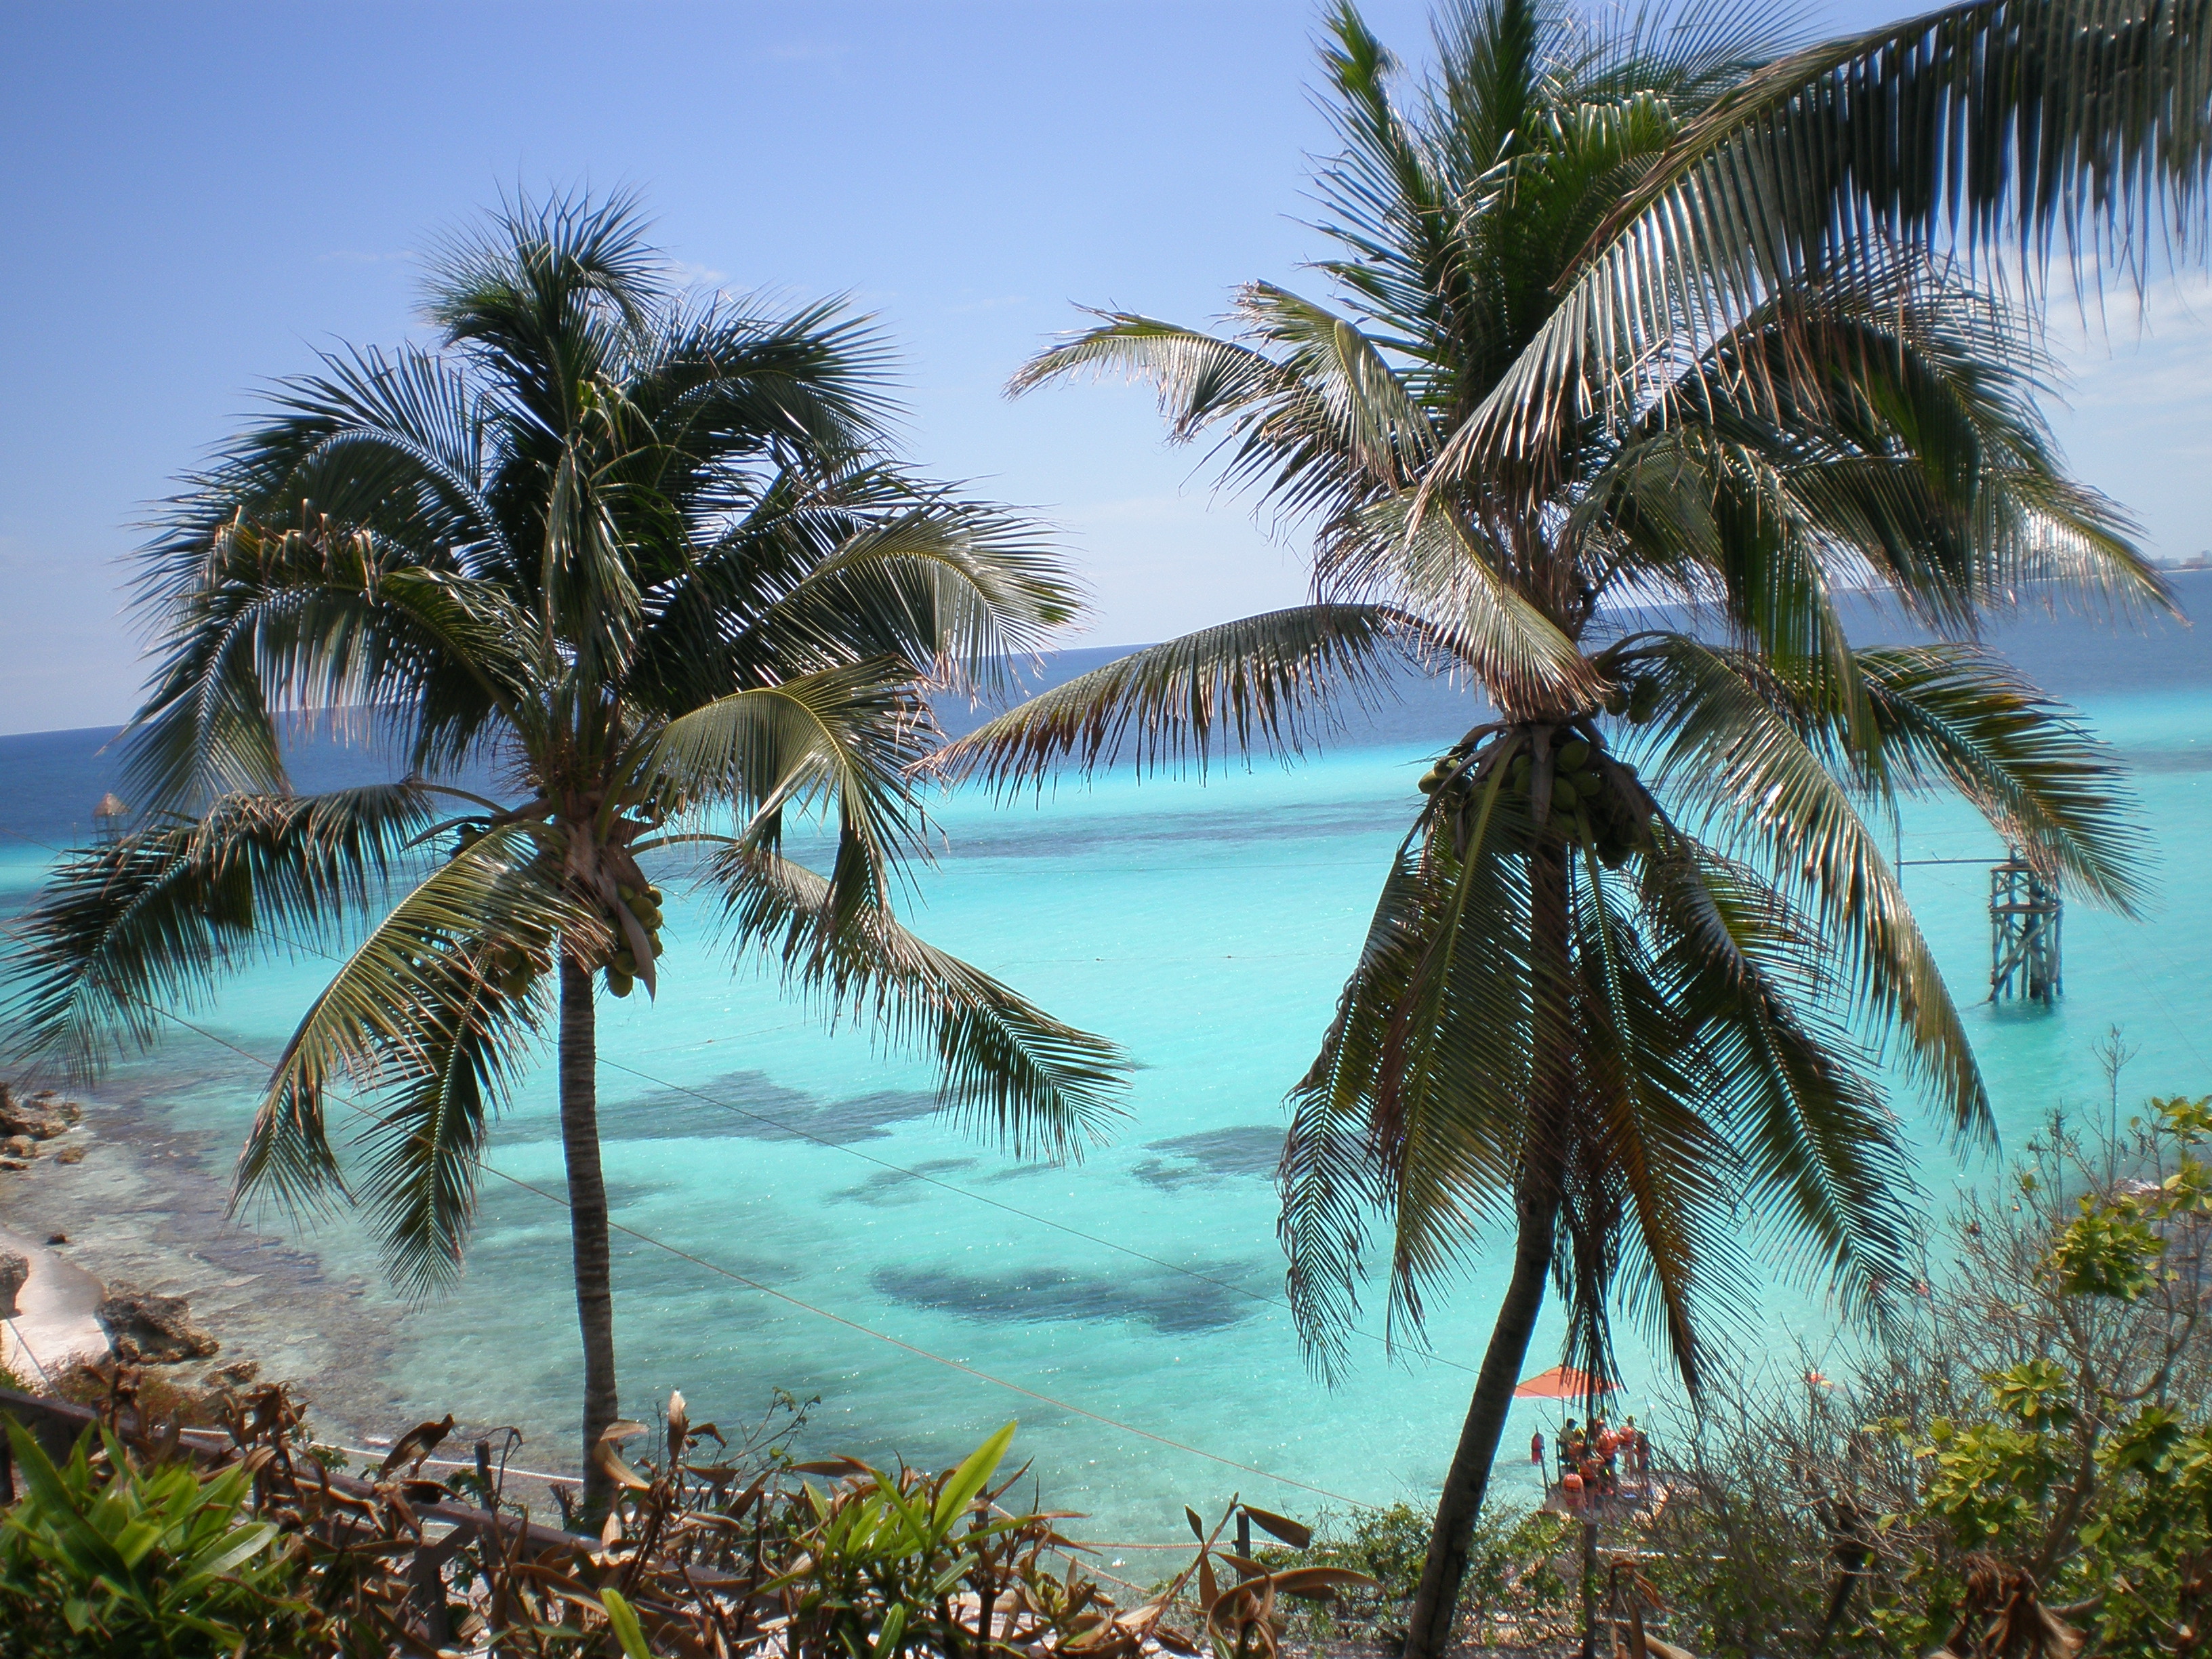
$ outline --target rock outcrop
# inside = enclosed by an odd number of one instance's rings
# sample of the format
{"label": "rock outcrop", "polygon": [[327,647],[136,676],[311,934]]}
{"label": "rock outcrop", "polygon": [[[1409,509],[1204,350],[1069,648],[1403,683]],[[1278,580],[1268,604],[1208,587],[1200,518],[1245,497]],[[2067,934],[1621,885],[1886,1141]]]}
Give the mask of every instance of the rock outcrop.
{"label": "rock outcrop", "polygon": [[221,1346],[214,1335],[191,1323],[185,1297],[155,1295],[118,1285],[97,1305],[96,1316],[119,1356],[159,1364],[213,1357]]}
{"label": "rock outcrop", "polygon": [[27,1257],[17,1252],[0,1249],[0,1318],[15,1319],[21,1312],[17,1301],[18,1293],[27,1281],[30,1264]]}
{"label": "rock outcrop", "polygon": [[0,1139],[22,1138],[33,1142],[55,1139],[67,1133],[82,1116],[82,1109],[76,1102],[63,1100],[48,1090],[27,1097],[18,1097],[9,1085],[0,1081]]}

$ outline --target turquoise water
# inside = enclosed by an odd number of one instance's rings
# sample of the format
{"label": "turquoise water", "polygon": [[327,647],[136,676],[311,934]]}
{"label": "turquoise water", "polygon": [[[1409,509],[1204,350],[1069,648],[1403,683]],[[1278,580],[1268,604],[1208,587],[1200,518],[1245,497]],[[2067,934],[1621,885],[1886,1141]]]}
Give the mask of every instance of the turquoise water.
{"label": "turquoise water", "polygon": [[[830,1033],[755,974],[729,972],[700,908],[674,879],[660,1000],[602,1003],[602,1107],[617,1219],[712,1267],[617,1237],[617,1319],[626,1409],[641,1413],[677,1385],[699,1416],[742,1417],[776,1386],[821,1399],[809,1445],[927,1462],[952,1458],[1010,1416],[1051,1500],[1094,1515],[1099,1537],[1172,1539],[1183,1503],[1217,1506],[1233,1489],[1296,1513],[1332,1503],[1005,1389],[732,1281],[725,1268],[874,1331],[1085,1410],[1357,1502],[1426,1501],[1457,1428],[1503,1267],[1494,1255],[1434,1310],[1436,1361],[1398,1360],[1362,1341],[1351,1381],[1332,1392],[1305,1376],[1286,1312],[1262,1299],[1281,1293],[1271,1182],[1284,1091],[1310,1059],[1436,742],[1388,741],[1197,784],[1114,779],[1007,808],[965,796],[943,806],[944,854],[908,905],[911,924],[1069,1019],[1113,1036],[1138,1060],[1127,1121],[1079,1167],[1018,1168],[931,1115],[927,1068],[875,1048],[865,1027]],[[2079,705],[2128,758],[2159,853],[2153,913],[2138,923],[2069,907],[2065,1000],[2050,1012],[1977,1003],[1987,975],[1986,872],[1972,866],[1908,867],[1907,887],[1965,1013],[2012,1145],[2057,1101],[2102,1097],[2093,1042],[2117,1023],[2141,1052],[2125,1075],[2130,1091],[2212,1091],[2212,884],[2196,858],[2212,789],[2212,687],[2084,693]],[[574,1335],[563,1211],[495,1179],[463,1285],[451,1300],[407,1317],[391,1379],[411,1403],[478,1420],[524,1422],[540,1459],[560,1458],[573,1420]],[[255,1054],[274,1054],[327,967],[314,960],[263,969],[225,995],[209,1027]],[[242,1065],[182,1042],[143,1063],[185,1079],[166,1098],[183,1121],[235,1134],[254,1103]],[[549,1070],[537,1072],[500,1129],[493,1163],[516,1178],[558,1189],[561,1167]],[[1956,801],[1911,809],[1903,834],[1905,859],[1996,856],[1996,840]],[[1817,1296],[1783,1285],[1741,1340],[1753,1347],[1829,1341],[1833,1328]],[[1988,1160],[1958,1161],[1910,1107],[1930,1200],[1993,1175]],[[1624,1332],[1632,1409],[1664,1392],[1663,1377]],[[0,901],[21,897],[43,856],[19,851],[0,866]],[[365,1261],[359,1240],[338,1225],[318,1241],[342,1265]],[[1558,1330],[1540,1330],[1529,1369],[1551,1364]]]}

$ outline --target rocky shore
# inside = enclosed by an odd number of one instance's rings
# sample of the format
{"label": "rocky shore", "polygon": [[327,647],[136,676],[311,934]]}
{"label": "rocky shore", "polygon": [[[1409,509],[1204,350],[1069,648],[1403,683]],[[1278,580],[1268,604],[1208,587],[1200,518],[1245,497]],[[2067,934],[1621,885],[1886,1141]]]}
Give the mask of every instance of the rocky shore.
{"label": "rocky shore", "polygon": [[226,1215],[232,1148],[211,1135],[176,1129],[154,1095],[78,1102],[51,1091],[21,1093],[0,1083],[0,1364],[32,1382],[112,1352],[135,1358],[181,1387],[198,1388],[261,1376],[286,1379],[309,1406],[319,1437],[360,1446],[392,1433],[404,1408],[383,1381],[404,1310],[368,1274],[337,1273],[309,1245]]}

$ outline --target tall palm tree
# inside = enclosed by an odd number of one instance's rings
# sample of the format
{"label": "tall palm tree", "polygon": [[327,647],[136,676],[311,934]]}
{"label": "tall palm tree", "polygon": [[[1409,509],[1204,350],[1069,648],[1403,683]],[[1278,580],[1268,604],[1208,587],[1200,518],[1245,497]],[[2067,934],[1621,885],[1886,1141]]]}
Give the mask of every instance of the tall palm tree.
{"label": "tall palm tree", "polygon": [[[276,391],[274,408],[175,499],[139,576],[160,666],[128,735],[127,787],[145,811],[135,833],[65,860],[28,917],[12,1010],[20,1050],[88,1071],[120,1039],[155,1040],[164,1011],[200,1001],[242,962],[372,921],[283,1050],[237,1170],[237,1193],[310,1207],[359,1194],[404,1291],[433,1292],[460,1264],[489,1130],[537,1037],[556,1022],[560,1109],[583,1355],[586,1510],[604,1506],[609,1479],[591,1452],[617,1408],[608,1239],[595,1097],[595,995],[655,988],[662,914],[648,864],[679,844],[698,855],[739,948],[764,951],[830,1012],[866,1012],[936,1054],[945,1099],[1024,1153],[1079,1152],[1110,1115],[1117,1054],[901,928],[890,902],[896,871],[926,848],[907,770],[933,740],[928,695],[981,688],[1073,614],[1074,591],[1033,526],[902,473],[884,455],[884,352],[870,330],[826,304],[775,316],[674,289],[629,198],[519,203],[432,263],[426,311],[441,349],[346,352]],[[292,793],[280,743],[286,715],[351,710],[406,759],[401,781],[306,797]],[[330,1091],[346,1079],[379,1097],[350,1170],[331,1145]],[[786,855],[783,823],[795,811],[835,815],[835,849],[820,872]],[[495,797],[454,783],[467,763],[495,769]]]}
{"label": "tall palm tree", "polygon": [[[2063,476],[2034,403],[2045,368],[2032,313],[2009,307],[1995,269],[2033,280],[2058,231],[2085,252],[2142,251],[2170,206],[2190,232],[2202,211],[2212,36],[2202,6],[2003,0],[1781,57],[1759,14],[1698,7],[1590,22],[1544,0],[1461,0],[1437,23],[1434,75],[1411,91],[1349,3],[1334,13],[1323,58],[1342,152],[1317,175],[1334,307],[1264,282],[1243,288],[1223,333],[1115,313],[1025,368],[1018,392],[1091,371],[1149,379],[1176,439],[1213,436],[1226,477],[1313,535],[1313,602],[1145,649],[1019,706],[950,748],[937,763],[1012,787],[1133,751],[1142,763],[1205,765],[1222,748],[1294,752],[1340,697],[1374,695],[1409,660],[1479,686],[1496,714],[1441,745],[1317,1059],[1291,1091],[1279,1230],[1308,1354],[1334,1373],[1380,1218],[1392,1335],[1419,1337],[1425,1303],[1503,1222],[1512,1240],[1509,1280],[1442,1493],[1407,1651],[1442,1650],[1505,1415],[1548,1285],[1565,1299],[1568,1359],[1606,1377],[1616,1307],[1639,1322],[1694,1389],[1715,1317],[1744,1310],[1758,1262],[1791,1261],[1868,1314],[1910,1273],[1912,1187],[1881,1070],[1893,1060],[1958,1136],[1987,1139],[1990,1107],[1958,1013],[1869,824],[1909,790],[1956,788],[2045,872],[2124,910],[2139,897],[2114,763],[2075,721],[1974,641],[1978,619],[2034,590],[2169,604],[2118,507]],[[1870,649],[1850,640],[1842,593],[1867,588],[1936,642]]]}

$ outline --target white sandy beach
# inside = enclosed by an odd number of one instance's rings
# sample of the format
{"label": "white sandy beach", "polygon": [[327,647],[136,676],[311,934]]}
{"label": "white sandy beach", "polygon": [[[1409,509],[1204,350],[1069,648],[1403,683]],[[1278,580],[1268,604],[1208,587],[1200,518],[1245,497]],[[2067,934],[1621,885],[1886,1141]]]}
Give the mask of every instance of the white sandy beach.
{"label": "white sandy beach", "polygon": [[16,1294],[16,1316],[0,1322],[0,1364],[21,1378],[36,1381],[53,1377],[77,1361],[95,1358],[107,1352],[107,1337],[94,1312],[104,1292],[100,1281],[91,1273],[41,1244],[0,1227],[0,1252],[21,1255],[31,1264],[27,1280]]}
{"label": "white sandy beach", "polygon": [[[125,1287],[189,1299],[192,1322],[210,1330],[222,1344],[219,1356],[176,1366],[179,1381],[197,1384],[210,1370],[251,1359],[264,1376],[291,1381],[311,1405],[319,1432],[358,1444],[363,1437],[391,1435],[402,1408],[392,1402],[380,1379],[402,1309],[366,1276],[333,1276],[316,1253],[293,1237],[240,1223],[226,1216],[231,1148],[206,1135],[175,1132],[155,1102],[125,1099],[88,1103],[84,1123],[68,1138],[85,1149],[81,1163],[64,1164],[52,1155],[61,1143],[49,1143],[27,1170],[0,1172],[0,1248],[21,1253],[33,1265],[5,1349],[7,1366],[29,1380],[59,1369],[73,1353],[97,1357],[108,1345],[93,1311],[104,1291]],[[51,1248],[46,1241],[59,1232],[68,1242]]]}

